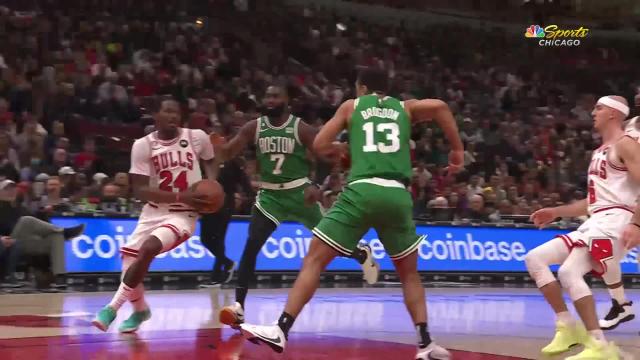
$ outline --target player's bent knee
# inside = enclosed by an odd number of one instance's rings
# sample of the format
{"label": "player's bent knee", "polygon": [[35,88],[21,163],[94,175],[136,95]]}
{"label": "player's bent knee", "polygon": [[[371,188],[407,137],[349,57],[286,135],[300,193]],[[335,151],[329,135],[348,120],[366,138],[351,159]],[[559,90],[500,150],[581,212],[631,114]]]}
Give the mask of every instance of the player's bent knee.
{"label": "player's bent knee", "polygon": [[539,255],[532,251],[526,255],[524,260],[528,271],[531,277],[535,282],[537,287],[540,288],[553,282],[556,280],[545,261],[543,261]]}
{"label": "player's bent knee", "polygon": [[563,287],[567,292],[572,301],[576,301],[592,294],[591,290],[584,280],[583,275],[566,266],[561,266],[558,271],[558,278]]}
{"label": "player's bent knee", "polygon": [[138,255],[138,259],[151,260],[161,252],[163,247],[162,242],[157,238],[152,236],[145,240],[139,250]]}

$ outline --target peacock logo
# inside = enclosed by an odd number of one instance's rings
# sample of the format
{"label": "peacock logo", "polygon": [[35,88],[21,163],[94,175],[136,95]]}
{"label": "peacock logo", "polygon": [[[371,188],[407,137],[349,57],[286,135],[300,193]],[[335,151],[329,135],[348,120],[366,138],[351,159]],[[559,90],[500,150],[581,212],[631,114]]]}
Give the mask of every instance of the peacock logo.
{"label": "peacock logo", "polygon": [[545,32],[543,28],[542,28],[538,25],[532,25],[527,28],[527,29],[525,33],[525,37],[528,38],[544,38],[545,36]]}

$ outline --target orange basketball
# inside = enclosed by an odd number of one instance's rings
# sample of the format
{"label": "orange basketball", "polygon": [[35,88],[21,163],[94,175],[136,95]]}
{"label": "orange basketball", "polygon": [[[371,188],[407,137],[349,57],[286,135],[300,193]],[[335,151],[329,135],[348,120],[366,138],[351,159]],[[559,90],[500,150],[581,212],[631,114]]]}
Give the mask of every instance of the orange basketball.
{"label": "orange basketball", "polygon": [[210,204],[206,206],[197,210],[201,213],[214,213],[220,210],[224,203],[225,198],[225,194],[223,188],[217,181],[209,179],[204,179],[193,185],[193,190],[196,194],[201,195],[205,195],[210,202]]}

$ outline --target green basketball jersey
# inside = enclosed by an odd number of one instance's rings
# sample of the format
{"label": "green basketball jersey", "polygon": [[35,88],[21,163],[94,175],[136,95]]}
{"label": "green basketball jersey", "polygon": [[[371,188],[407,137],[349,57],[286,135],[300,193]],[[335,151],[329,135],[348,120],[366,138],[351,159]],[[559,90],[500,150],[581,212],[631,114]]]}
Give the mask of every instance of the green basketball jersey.
{"label": "green basketball jersey", "polygon": [[309,176],[310,165],[306,155],[306,150],[299,138],[298,131],[298,127],[301,119],[292,115],[289,118],[283,125],[277,127],[272,125],[269,121],[267,117],[261,117],[257,119],[256,140],[256,151],[261,180],[264,182],[280,184]]}
{"label": "green basketball jersey", "polygon": [[403,103],[397,99],[390,97],[381,98],[376,95],[365,95],[355,100],[355,107],[349,125],[349,144],[351,159],[351,166],[349,182],[360,179],[377,177],[405,182],[411,178],[412,172],[409,143],[411,131],[410,119],[404,109]]}

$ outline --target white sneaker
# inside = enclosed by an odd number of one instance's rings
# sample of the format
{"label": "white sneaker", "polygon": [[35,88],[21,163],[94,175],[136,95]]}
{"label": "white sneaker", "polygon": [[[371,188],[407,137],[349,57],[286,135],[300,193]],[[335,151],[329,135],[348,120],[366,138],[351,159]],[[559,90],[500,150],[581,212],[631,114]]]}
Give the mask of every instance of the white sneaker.
{"label": "white sneaker", "polygon": [[603,330],[611,330],[616,328],[619,324],[633,320],[635,316],[632,305],[634,303],[630,301],[622,304],[619,304],[616,299],[612,299],[612,306],[610,310],[604,319],[600,319],[599,322],[600,328]]}
{"label": "white sneaker", "polygon": [[450,352],[444,348],[438,345],[433,342],[431,342],[426,348],[422,349],[419,348],[415,357],[415,360],[450,360],[451,356]]}
{"label": "white sneaker", "polygon": [[220,322],[229,326],[235,329],[239,329],[240,324],[244,323],[244,311],[241,305],[237,301],[232,305],[223,307],[220,311],[219,316],[219,320]]}
{"label": "white sneaker", "polygon": [[365,261],[361,265],[363,272],[363,279],[370,285],[377,283],[379,275],[380,269],[379,263],[375,261],[373,257],[371,247],[367,244],[361,243],[357,245],[357,248],[366,252],[367,256]]}
{"label": "white sneaker", "polygon": [[240,328],[244,337],[248,340],[259,345],[262,342],[268,345],[277,353],[283,353],[287,340],[281,328],[277,325],[263,326],[247,324],[241,324]]}

